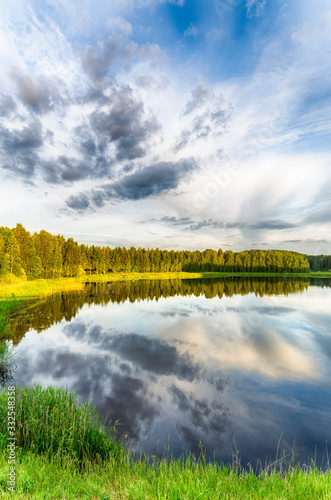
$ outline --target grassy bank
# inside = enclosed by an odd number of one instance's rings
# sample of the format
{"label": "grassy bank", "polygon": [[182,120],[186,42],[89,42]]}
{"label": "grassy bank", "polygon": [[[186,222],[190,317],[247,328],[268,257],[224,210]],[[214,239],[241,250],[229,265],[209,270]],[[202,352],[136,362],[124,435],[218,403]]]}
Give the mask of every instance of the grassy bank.
{"label": "grassy bank", "polygon": [[71,278],[66,279],[26,281],[21,283],[7,284],[0,283],[0,340],[8,337],[8,320],[12,315],[17,314],[23,309],[34,306],[37,300],[43,299],[49,295],[66,290],[82,290],[84,283]]}
{"label": "grassy bank", "polygon": [[325,500],[331,498],[331,473],[325,474],[312,467],[306,472],[295,467],[285,474],[274,473],[257,476],[252,473],[243,472],[238,474],[235,470],[216,465],[204,465],[191,460],[183,461],[172,461],[168,464],[165,460],[149,466],[146,460],[136,461],[130,464],[124,459],[120,464],[111,458],[103,463],[88,464],[81,472],[68,458],[62,461],[55,457],[50,463],[42,457],[29,452],[18,453],[16,472],[16,494],[8,493],[6,476],[7,470],[6,461],[2,455],[0,459],[0,487],[2,491],[1,497],[7,499],[12,498],[38,500],[75,500],[79,499],[94,500],[117,500],[121,499],[140,500],[154,499],[161,500],[212,500],[216,499],[253,500]]}
{"label": "grassy bank", "polygon": [[89,281],[95,282],[96,281],[115,281],[128,280],[151,279],[187,279],[206,278],[251,277],[266,277],[293,278],[331,278],[331,272],[326,272],[293,273],[242,272],[212,272],[190,273],[186,272],[174,273],[123,273],[103,275],[97,275],[85,276],[77,278],[70,278],[72,279],[86,282]]}
{"label": "grassy bank", "polygon": [[241,272],[225,273],[188,273],[182,272],[180,273],[123,273],[103,275],[95,275],[70,278],[34,280],[34,281],[0,283],[0,339],[8,337],[8,318],[13,314],[18,314],[22,308],[33,306],[36,300],[61,291],[78,290],[82,289],[85,282],[111,282],[145,280],[177,279],[216,278],[250,277],[254,278],[267,277],[273,277],[285,279],[302,278],[331,278],[331,272],[289,273],[247,273]]}
{"label": "grassy bank", "polygon": [[182,279],[240,277],[267,277],[290,278],[331,278],[331,272],[288,273],[277,273],[227,272],[218,273],[214,272],[196,273],[191,273],[182,272],[178,273],[125,273],[98,275],[88,275],[79,277],[28,281],[12,284],[4,284],[0,283],[0,300],[6,298],[26,299],[27,300],[42,297],[59,291],[70,290],[80,290],[85,282],[96,282],[101,281],[114,282],[126,280],[137,280],[146,279],[150,280],[157,279]]}
{"label": "grassy bank", "polygon": [[[242,469],[236,461],[230,466],[206,462],[203,458],[195,459],[190,456],[176,460],[158,459],[151,457],[140,457],[136,459],[100,427],[100,420],[87,405],[78,405],[75,395],[64,390],[37,386],[29,393],[27,388],[16,394],[16,433],[18,446],[16,450],[16,499],[99,499],[103,500],[118,499],[174,499],[237,499],[331,499],[331,473],[311,466],[305,468],[289,467],[279,472],[269,469],[259,473]],[[0,410],[2,426],[0,433],[0,493],[2,498],[11,498],[12,493],[8,492],[7,474],[9,470],[7,445],[7,399],[3,392],[0,398]]]}

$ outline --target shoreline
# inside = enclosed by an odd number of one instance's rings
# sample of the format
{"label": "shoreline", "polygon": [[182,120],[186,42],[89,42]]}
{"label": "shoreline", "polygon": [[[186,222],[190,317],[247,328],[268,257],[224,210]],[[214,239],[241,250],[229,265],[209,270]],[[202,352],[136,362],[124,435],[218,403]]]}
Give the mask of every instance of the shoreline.
{"label": "shoreline", "polygon": [[7,299],[14,299],[18,300],[23,299],[27,301],[45,297],[51,294],[63,291],[72,291],[81,290],[86,282],[106,282],[129,281],[145,280],[164,279],[191,279],[214,278],[237,278],[235,277],[265,278],[272,277],[289,279],[290,278],[331,278],[331,272],[323,272],[319,272],[299,273],[244,272],[207,272],[191,273],[187,272],[159,273],[125,273],[98,275],[86,275],[78,277],[70,277],[54,279],[40,279],[7,284],[0,282],[0,302]]}
{"label": "shoreline", "polygon": [[78,277],[74,277],[54,279],[41,279],[8,284],[0,283],[0,339],[7,339],[8,319],[12,316],[17,314],[23,309],[28,308],[34,305],[36,301],[41,300],[53,294],[68,291],[78,291],[84,289],[85,283],[100,282],[113,282],[147,280],[184,279],[227,278],[225,279],[238,278],[276,278],[289,280],[294,279],[327,278],[331,278],[331,272],[287,273],[235,272],[203,272],[199,273],[177,272],[171,273],[125,273],[98,275],[86,275]]}

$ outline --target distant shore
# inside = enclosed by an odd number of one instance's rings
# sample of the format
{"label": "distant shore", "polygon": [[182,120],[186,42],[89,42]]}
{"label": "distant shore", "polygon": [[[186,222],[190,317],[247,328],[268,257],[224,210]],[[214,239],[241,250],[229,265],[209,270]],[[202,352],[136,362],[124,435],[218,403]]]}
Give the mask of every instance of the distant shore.
{"label": "distant shore", "polygon": [[0,300],[9,298],[24,299],[28,300],[42,297],[56,292],[82,289],[85,282],[95,282],[104,281],[109,282],[137,280],[168,279],[186,279],[209,278],[253,277],[261,277],[296,278],[331,278],[331,271],[326,272],[320,271],[318,272],[308,272],[304,273],[300,272],[286,273],[258,272],[193,272],[195,273],[183,272],[149,273],[115,273],[100,275],[87,275],[76,277],[53,279],[41,279],[11,283],[0,283]]}
{"label": "distant shore", "polygon": [[114,273],[102,275],[87,275],[76,277],[53,279],[40,279],[28,281],[19,281],[8,283],[0,283],[0,338],[6,338],[8,319],[11,315],[17,314],[22,309],[35,305],[37,299],[41,300],[52,294],[67,291],[78,291],[83,289],[85,283],[90,282],[110,282],[165,279],[186,279],[209,278],[234,278],[238,277],[261,278],[278,278],[282,279],[311,278],[331,278],[331,272],[282,273],[240,272],[205,272],[199,273],[177,272],[167,273]]}

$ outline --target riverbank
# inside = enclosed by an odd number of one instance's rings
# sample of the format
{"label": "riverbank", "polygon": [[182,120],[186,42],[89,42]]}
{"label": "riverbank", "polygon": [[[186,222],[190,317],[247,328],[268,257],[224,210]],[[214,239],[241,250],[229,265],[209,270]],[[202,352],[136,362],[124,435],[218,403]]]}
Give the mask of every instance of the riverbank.
{"label": "riverbank", "polygon": [[328,464],[324,472],[313,465],[302,466],[286,465],[285,461],[277,460],[268,467],[257,470],[242,467],[238,457],[234,457],[232,464],[207,463],[202,453],[198,458],[188,455],[177,460],[167,457],[159,459],[152,455],[136,457],[119,442],[108,436],[94,412],[86,405],[79,405],[74,394],[60,388],[34,386],[31,393],[27,387],[20,391],[11,391],[15,396],[16,431],[17,447],[14,452],[7,449],[8,401],[4,391],[0,396],[0,414],[3,425],[0,431],[0,488],[1,498],[10,499],[12,494],[7,490],[10,467],[8,455],[14,456],[15,468],[14,479],[16,499],[64,499],[68,500],[87,499],[103,500],[118,499],[203,499],[262,499],[277,500],[281,498],[292,499],[330,499],[331,475]]}
{"label": "riverbank", "polygon": [[96,282],[101,281],[114,282],[126,280],[134,280],[175,279],[217,278],[242,277],[259,277],[298,278],[331,278],[331,271],[326,272],[290,273],[234,272],[214,272],[192,273],[185,272],[171,273],[125,273],[98,275],[86,275],[78,277],[53,279],[44,279],[27,281],[11,284],[0,283],[0,299],[10,297],[31,299],[38,298],[60,291],[71,290],[78,290],[82,288],[86,282]]}
{"label": "riverbank", "polygon": [[26,281],[12,284],[0,284],[0,340],[8,337],[8,321],[11,316],[19,314],[22,309],[24,309],[35,306],[38,300],[42,300],[48,296],[63,291],[80,290],[84,287],[84,283],[71,278],[66,279]]}
{"label": "riverbank", "polygon": [[[130,463],[126,459],[119,463],[112,459],[98,464],[89,464],[81,471],[68,459],[53,458],[49,463],[44,457],[29,453],[17,453],[16,488],[14,498],[28,500],[76,500],[80,499],[99,500],[159,500],[164,499],[185,500],[190,499],[209,500],[213,499],[236,500],[277,500],[281,499],[292,500],[325,500],[330,498],[331,482],[331,473],[326,474],[312,467],[305,472],[298,467],[290,469],[286,474],[274,473],[257,476],[253,473],[244,472],[238,473],[234,470],[214,464],[207,465],[190,460],[185,462],[172,460],[168,465],[166,460],[150,464],[144,459]],[[13,494],[7,491],[7,480],[8,466],[5,458],[0,455],[0,484],[1,498],[6,499],[13,498]]]}
{"label": "riverbank", "polygon": [[207,273],[191,273],[181,272],[179,273],[123,273],[103,275],[90,275],[70,278],[50,279],[44,279],[29,281],[11,283],[0,283],[0,338],[8,338],[8,319],[13,315],[18,314],[21,310],[35,305],[37,300],[43,300],[48,296],[59,292],[81,290],[86,282],[109,282],[170,279],[224,278],[235,278],[239,277],[243,278],[247,277],[252,278],[277,278],[289,280],[297,278],[331,278],[331,272],[289,273],[269,273],[229,272],[217,273],[213,272]]}

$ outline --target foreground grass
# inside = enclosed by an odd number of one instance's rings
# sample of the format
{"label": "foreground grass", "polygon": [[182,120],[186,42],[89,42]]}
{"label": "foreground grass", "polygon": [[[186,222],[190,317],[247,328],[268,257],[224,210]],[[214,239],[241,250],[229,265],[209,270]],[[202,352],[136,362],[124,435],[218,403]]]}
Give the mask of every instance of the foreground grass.
{"label": "foreground grass", "polygon": [[16,461],[16,494],[8,491],[8,475],[9,467],[6,449],[7,437],[6,417],[7,403],[5,392],[0,397],[1,428],[0,433],[0,498],[39,499],[93,499],[97,500],[124,499],[144,500],[149,499],[278,499],[331,499],[331,475],[312,466],[304,468],[290,467],[284,472],[262,472],[258,474],[243,470],[236,461],[232,467],[206,462],[203,457],[199,460],[191,456],[177,460],[171,459],[158,460],[154,457],[134,457],[119,443],[110,438],[100,424],[101,422],[87,405],[78,405],[74,394],[62,389],[34,387],[31,393],[27,387],[16,393],[17,436]]}
{"label": "foreground grass", "polygon": [[[215,464],[206,465],[189,459],[185,461],[173,460],[169,463],[165,460],[149,465],[147,460],[129,461],[124,458],[120,463],[111,458],[103,462],[86,464],[83,470],[79,470],[73,462],[67,458],[61,463],[59,457],[49,461],[42,457],[29,452],[19,452],[17,456],[16,475],[16,491],[15,498],[40,500],[53,499],[69,500],[86,499],[104,500],[119,499],[146,500],[144,499],[199,500],[227,499],[240,500],[252,499],[285,500],[295,499],[304,500],[331,499],[331,476],[311,467],[308,473],[298,469],[292,469],[283,475],[276,473],[257,476],[253,473],[243,472],[239,474],[234,470]],[[0,492],[2,498],[11,498],[11,493],[7,491],[6,461],[2,454],[0,461]]]}

